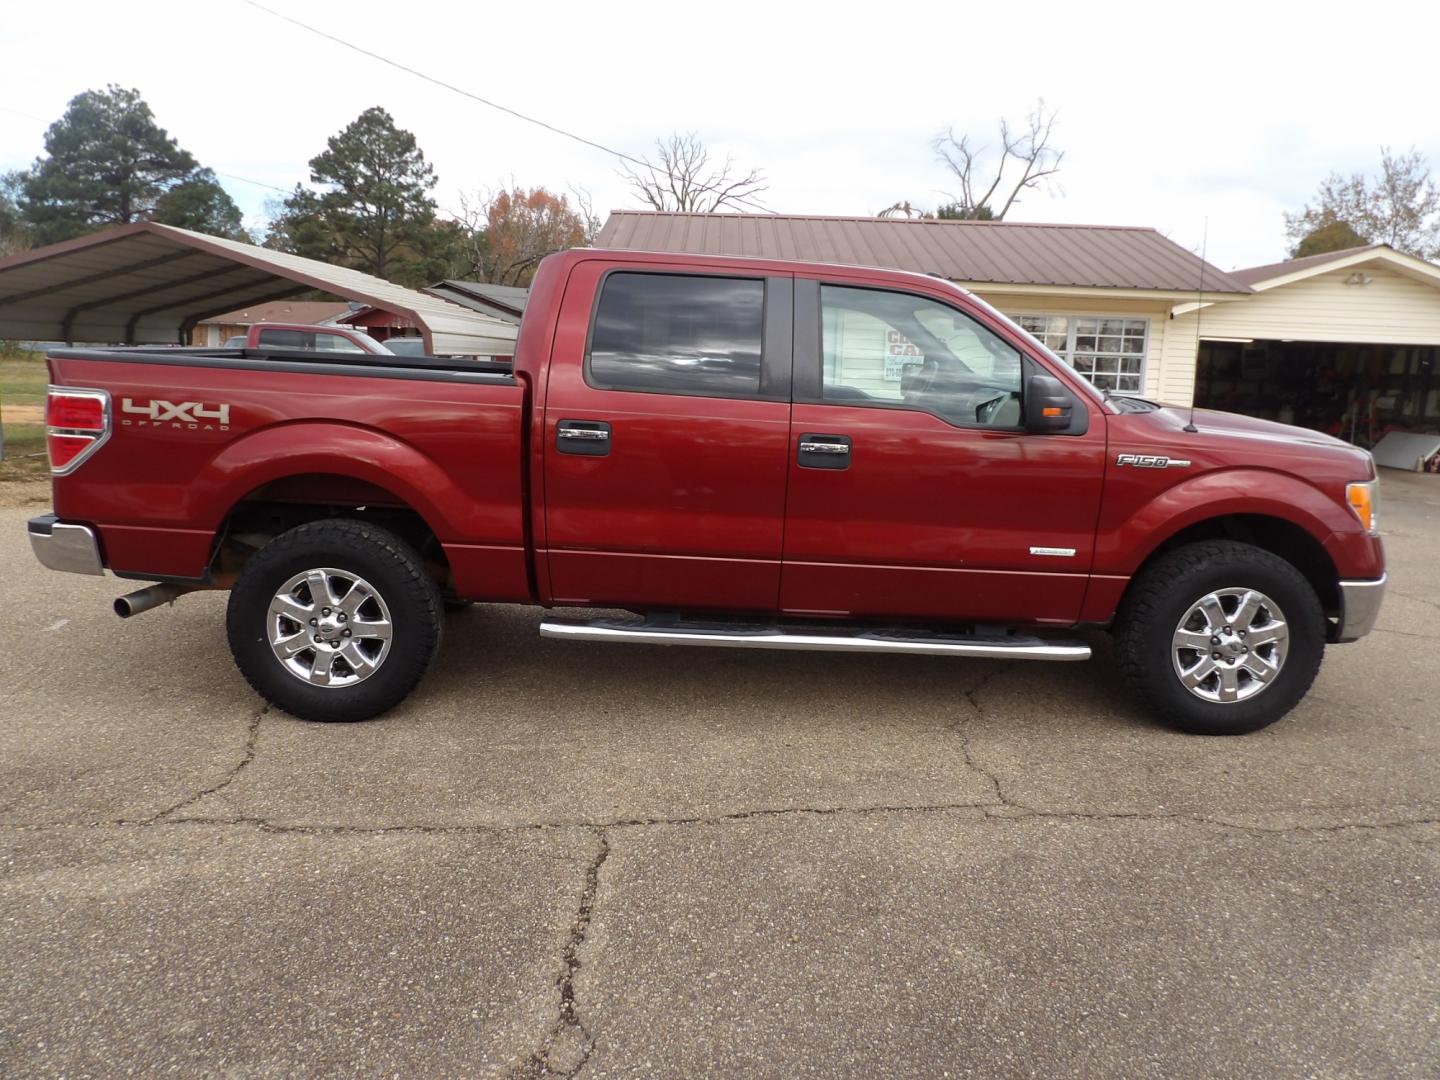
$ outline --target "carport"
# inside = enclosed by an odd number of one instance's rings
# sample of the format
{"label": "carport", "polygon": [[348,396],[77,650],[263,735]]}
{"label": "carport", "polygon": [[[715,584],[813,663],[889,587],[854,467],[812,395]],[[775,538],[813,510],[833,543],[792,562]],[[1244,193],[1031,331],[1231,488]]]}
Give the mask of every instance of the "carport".
{"label": "carport", "polygon": [[418,327],[429,353],[468,355],[513,355],[517,326],[426,293],[402,287],[362,272],[251,245],[143,221],[0,259],[0,339],[126,344],[187,344],[192,327],[202,319],[227,311],[316,291],[394,313]]}

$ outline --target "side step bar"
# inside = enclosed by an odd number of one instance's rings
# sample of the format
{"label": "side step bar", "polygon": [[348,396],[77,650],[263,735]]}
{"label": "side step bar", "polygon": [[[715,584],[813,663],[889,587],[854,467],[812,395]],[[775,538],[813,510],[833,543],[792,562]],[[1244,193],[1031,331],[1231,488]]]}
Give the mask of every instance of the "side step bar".
{"label": "side step bar", "polygon": [[847,652],[886,653],[1059,661],[1080,661],[1090,659],[1092,649],[1083,643],[1048,641],[1032,636],[1000,634],[986,636],[869,628],[848,631],[819,629],[789,630],[770,624],[630,621],[608,619],[586,620],[553,617],[543,619],[539,630],[543,638],[647,644]]}

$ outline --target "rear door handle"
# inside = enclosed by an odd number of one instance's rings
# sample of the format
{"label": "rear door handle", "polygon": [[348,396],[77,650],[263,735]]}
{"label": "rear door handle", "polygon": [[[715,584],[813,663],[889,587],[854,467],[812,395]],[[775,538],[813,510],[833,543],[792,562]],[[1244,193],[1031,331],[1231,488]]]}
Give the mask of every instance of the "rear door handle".
{"label": "rear door handle", "polygon": [[562,420],[557,423],[556,438],[557,450],[562,453],[583,456],[606,456],[610,453],[611,441],[611,428],[608,423],[598,421]]}
{"label": "rear door handle", "polygon": [[842,470],[850,467],[852,444],[849,436],[815,433],[805,433],[800,436],[797,455],[797,462],[802,468]]}

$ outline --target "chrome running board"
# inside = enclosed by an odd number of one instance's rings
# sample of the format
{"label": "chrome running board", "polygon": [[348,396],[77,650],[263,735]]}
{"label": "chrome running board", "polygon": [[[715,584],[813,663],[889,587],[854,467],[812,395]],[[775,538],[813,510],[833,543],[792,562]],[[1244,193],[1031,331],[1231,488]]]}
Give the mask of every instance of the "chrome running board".
{"label": "chrome running board", "polygon": [[948,634],[940,631],[868,628],[851,630],[816,628],[788,630],[778,625],[758,623],[625,621],[612,619],[588,620],[546,617],[539,626],[542,638],[643,644],[901,654],[1060,661],[1081,661],[1091,658],[1091,647],[1082,643],[1048,641],[1032,636],[1002,634],[984,635]]}

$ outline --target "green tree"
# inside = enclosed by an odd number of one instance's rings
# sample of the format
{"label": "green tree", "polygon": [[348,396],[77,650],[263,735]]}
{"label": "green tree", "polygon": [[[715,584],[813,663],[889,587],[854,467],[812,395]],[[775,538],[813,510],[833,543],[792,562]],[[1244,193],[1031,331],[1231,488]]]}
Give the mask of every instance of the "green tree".
{"label": "green tree", "polygon": [[172,187],[157,199],[152,219],[160,223],[227,238],[249,241],[250,237],[244,228],[242,212],[219,184],[212,170],[205,168],[197,171],[194,176]]}
{"label": "green tree", "polygon": [[938,206],[935,216],[941,220],[974,220],[987,221],[994,220],[995,216],[989,205],[983,205],[967,208],[957,201]]}
{"label": "green tree", "polygon": [[326,262],[338,261],[339,254],[334,237],[321,217],[320,196],[314,192],[298,184],[286,199],[269,202],[266,209],[270,219],[264,246]]}
{"label": "green tree", "polygon": [[22,193],[24,173],[17,171],[0,175],[0,258],[25,249],[29,246],[29,232],[21,210],[19,201]]}
{"label": "green tree", "polygon": [[1368,242],[1345,221],[1336,220],[1317,227],[1300,239],[1290,252],[1290,258],[1297,258],[1343,250],[1363,246]]}
{"label": "green tree", "polygon": [[1381,146],[1381,163],[1378,175],[1331,173],[1321,184],[1313,204],[1308,204],[1298,213],[1285,215],[1286,231],[1293,244],[1292,254],[1298,253],[1305,239],[1323,228],[1343,222],[1364,243],[1382,243],[1424,259],[1440,259],[1440,190],[1423,155],[1414,149],[1398,155]]}
{"label": "green tree", "polygon": [[321,188],[318,192],[297,186],[272,224],[266,243],[279,249],[334,261],[380,276],[409,283],[423,276],[419,248],[434,224],[436,206],[429,193],[437,181],[413,134],[397,127],[387,110],[373,106],[328,141],[327,149],[309,161],[311,182]]}
{"label": "green tree", "polygon": [[104,90],[87,90],[71,99],[62,117],[50,126],[45,137],[45,155],[35,162],[24,181],[20,207],[37,243],[49,243],[70,238],[107,225],[124,224],[153,217],[160,199],[172,188],[194,178],[200,166],[158,123],[137,90],[110,85]]}

